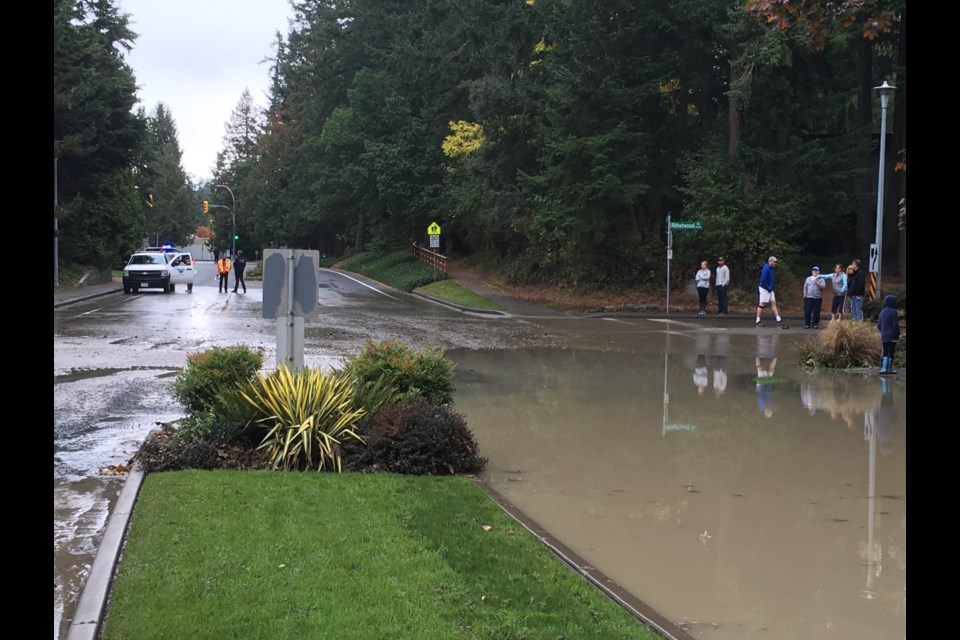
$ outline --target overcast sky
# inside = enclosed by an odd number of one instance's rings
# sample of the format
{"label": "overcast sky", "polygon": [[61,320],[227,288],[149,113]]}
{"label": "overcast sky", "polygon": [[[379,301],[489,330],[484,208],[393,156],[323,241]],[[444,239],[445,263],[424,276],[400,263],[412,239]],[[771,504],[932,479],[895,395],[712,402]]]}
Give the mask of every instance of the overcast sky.
{"label": "overcast sky", "polygon": [[223,147],[224,128],[245,89],[249,90],[255,103],[262,108],[267,106],[270,63],[264,60],[274,56],[277,31],[286,39],[291,11],[287,0],[117,0],[119,11],[129,14],[130,27],[138,36],[126,60],[133,70],[137,82],[139,103],[151,115],[160,101],[167,106],[176,123],[185,171],[195,180],[211,179],[217,154]]}

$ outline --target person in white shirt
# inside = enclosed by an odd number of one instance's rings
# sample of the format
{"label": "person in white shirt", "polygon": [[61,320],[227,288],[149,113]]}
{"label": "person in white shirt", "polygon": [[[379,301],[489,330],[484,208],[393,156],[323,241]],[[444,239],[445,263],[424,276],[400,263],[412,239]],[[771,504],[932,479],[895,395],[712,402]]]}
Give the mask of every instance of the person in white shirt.
{"label": "person in white shirt", "polygon": [[717,314],[722,315],[728,315],[728,287],[730,279],[730,272],[722,256],[717,259],[718,265],[715,271],[715,280],[714,285],[718,301],[718,309]]}
{"label": "person in white shirt", "polygon": [[705,316],[707,300],[711,277],[711,272],[707,265],[707,261],[703,260],[700,264],[700,268],[695,275],[697,291],[699,300],[699,316]]}

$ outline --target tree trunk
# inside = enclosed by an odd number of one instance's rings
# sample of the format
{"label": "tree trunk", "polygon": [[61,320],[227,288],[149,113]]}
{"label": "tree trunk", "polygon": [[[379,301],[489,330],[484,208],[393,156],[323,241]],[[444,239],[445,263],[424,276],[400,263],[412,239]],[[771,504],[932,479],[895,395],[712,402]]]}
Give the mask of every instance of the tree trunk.
{"label": "tree trunk", "polygon": [[[728,101],[728,158],[731,162],[735,161],[737,154],[737,150],[742,134],[742,113],[739,102],[736,98],[731,97]],[[735,45],[731,48],[730,65],[730,86],[734,85],[737,80],[739,80],[743,73],[736,60],[740,56],[739,46]]]}

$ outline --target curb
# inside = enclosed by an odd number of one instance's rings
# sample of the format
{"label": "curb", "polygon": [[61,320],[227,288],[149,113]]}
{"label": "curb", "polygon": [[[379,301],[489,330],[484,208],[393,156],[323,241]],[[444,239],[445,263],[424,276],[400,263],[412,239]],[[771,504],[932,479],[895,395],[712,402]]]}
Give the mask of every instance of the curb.
{"label": "curb", "polygon": [[66,300],[59,302],[55,301],[53,307],[55,309],[74,304],[79,302],[122,292],[123,288],[118,288],[99,292],[82,295]]}
{"label": "curb", "polygon": [[144,472],[137,470],[131,470],[111,514],[89,574],[84,585],[65,640],[94,640],[98,637],[112,579],[120,554],[136,500],[144,479]]}
{"label": "curb", "polygon": [[501,310],[479,309],[467,307],[433,297],[425,294],[414,292],[410,292],[410,294],[425,300],[466,313],[471,313],[509,317],[511,314]]}
{"label": "curb", "polygon": [[660,614],[644,602],[621,587],[607,576],[592,566],[538,525],[485,481],[473,476],[468,476],[495,502],[511,517],[520,524],[562,561],[612,600],[627,610],[639,620],[660,634],[667,640],[695,640],[692,636]]}

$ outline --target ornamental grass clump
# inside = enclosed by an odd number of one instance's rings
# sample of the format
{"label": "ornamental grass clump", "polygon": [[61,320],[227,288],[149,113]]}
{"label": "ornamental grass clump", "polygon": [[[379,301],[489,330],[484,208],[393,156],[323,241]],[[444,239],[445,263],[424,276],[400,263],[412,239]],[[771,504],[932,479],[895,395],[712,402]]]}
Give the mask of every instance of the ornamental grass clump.
{"label": "ornamental grass clump", "polygon": [[814,337],[803,342],[798,346],[801,365],[810,367],[836,368],[840,369],[878,366],[880,360],[881,348],[879,332],[873,323],[848,320],[841,320],[830,323]]}
{"label": "ornamental grass clump", "polygon": [[359,354],[346,359],[343,373],[361,387],[382,386],[385,380],[394,392],[394,399],[399,400],[420,396],[437,405],[452,404],[455,387],[453,380],[454,364],[439,350],[430,349],[422,351],[415,351],[396,338],[389,338],[379,342],[368,341]]}
{"label": "ornamental grass clump", "polygon": [[349,378],[337,372],[326,374],[317,369],[304,369],[293,372],[282,366],[275,371],[250,383],[242,395],[257,413],[253,423],[267,429],[258,449],[266,451],[273,469],[321,471],[329,467],[341,472],[341,445],[344,438],[363,440],[353,429],[364,416],[364,410],[355,406],[354,389]]}

